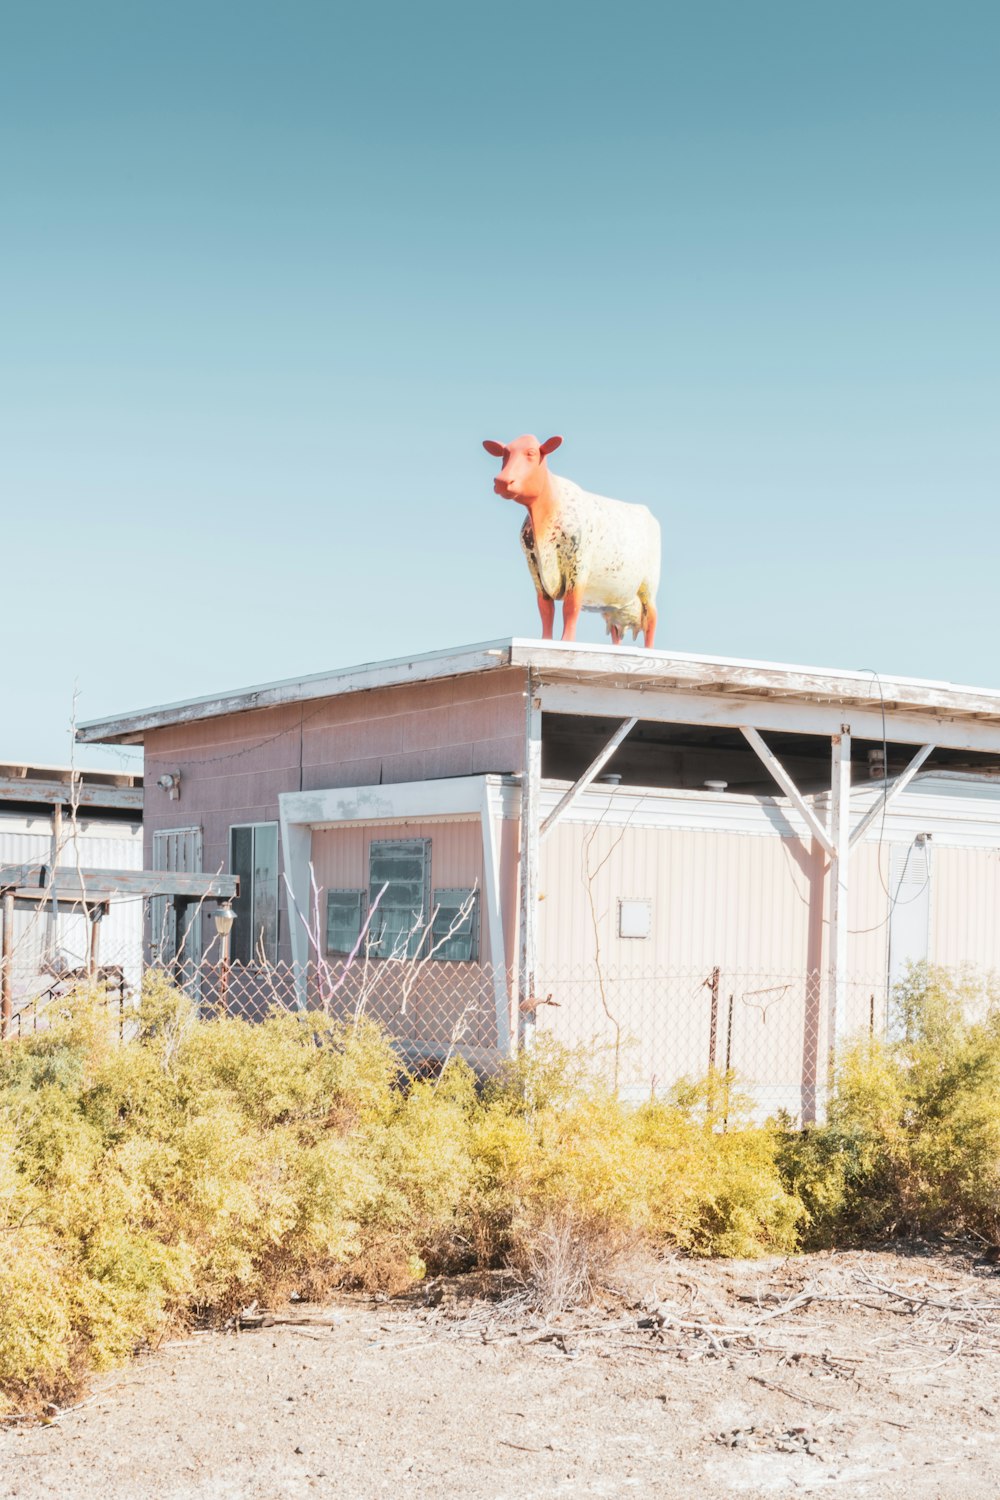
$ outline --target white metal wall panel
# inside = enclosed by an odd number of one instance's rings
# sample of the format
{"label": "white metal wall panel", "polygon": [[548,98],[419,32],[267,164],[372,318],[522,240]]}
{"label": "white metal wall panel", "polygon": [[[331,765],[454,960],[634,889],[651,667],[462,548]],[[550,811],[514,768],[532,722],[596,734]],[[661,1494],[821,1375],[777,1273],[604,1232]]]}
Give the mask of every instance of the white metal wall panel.
{"label": "white metal wall panel", "polygon": [[909,964],[925,961],[929,954],[931,898],[931,848],[926,840],[915,840],[908,844],[893,844],[890,850],[889,980],[892,987],[904,978]]}
{"label": "white metal wall panel", "polygon": [[[798,841],[696,830],[591,827],[571,822],[558,824],[541,848],[539,970],[567,974],[594,962],[595,916],[604,962],[641,971],[710,969],[717,963],[745,974],[799,972],[805,966],[809,949],[810,851]],[[617,937],[613,918],[620,898],[652,900],[654,929],[648,941],[625,940]]]}
{"label": "white metal wall panel", "polygon": [[1000,970],[1000,849],[942,847],[934,842],[934,877],[931,894],[931,938],[930,955],[934,962],[950,966],[972,964],[984,970]]}
{"label": "white metal wall panel", "polygon": [[[51,974],[40,974],[41,965],[54,958],[57,965],[70,968],[85,964],[89,954],[89,924],[84,913],[61,905],[54,931],[51,909],[17,909],[14,922],[14,997],[30,995],[51,979]],[[75,834],[67,818],[64,822],[60,864],[112,869],[142,869],[143,849],[141,824],[107,820],[88,815],[79,821]],[[124,899],[112,902],[108,916],[103,919],[100,936],[100,961],[123,966],[130,983],[138,983],[141,973],[142,901]],[[0,811],[0,863],[49,862],[52,854],[52,828],[50,816]]]}

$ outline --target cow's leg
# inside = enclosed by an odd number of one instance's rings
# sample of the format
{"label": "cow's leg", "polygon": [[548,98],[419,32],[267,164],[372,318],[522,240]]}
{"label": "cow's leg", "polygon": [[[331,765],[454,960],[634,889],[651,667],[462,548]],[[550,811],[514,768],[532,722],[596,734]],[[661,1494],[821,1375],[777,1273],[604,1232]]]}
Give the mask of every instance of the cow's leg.
{"label": "cow's leg", "polygon": [[537,594],[538,608],[542,623],[542,638],[550,641],[553,637],[553,630],[555,611],[555,605],[553,600],[542,594]]}
{"label": "cow's leg", "polygon": [[576,640],[576,625],[582,607],[583,593],[582,587],[566,591],[563,600],[563,624],[562,639],[568,641]]}
{"label": "cow's leg", "polygon": [[643,616],[643,624],[644,646],[648,649],[653,649],[657,619],[657,612],[655,606],[651,603],[646,603]]}

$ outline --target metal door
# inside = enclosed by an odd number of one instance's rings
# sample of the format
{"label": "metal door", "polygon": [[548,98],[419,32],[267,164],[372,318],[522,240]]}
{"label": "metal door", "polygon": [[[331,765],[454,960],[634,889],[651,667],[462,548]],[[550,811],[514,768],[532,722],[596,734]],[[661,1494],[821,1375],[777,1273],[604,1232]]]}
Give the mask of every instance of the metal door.
{"label": "metal door", "polygon": [[[152,961],[160,966],[173,969],[181,981],[197,982],[203,952],[201,911],[199,903],[191,902],[178,905],[171,897],[153,897],[150,904],[150,949]],[[193,873],[203,873],[203,832],[200,826],[179,829],[155,831],[153,835],[153,870]]]}
{"label": "metal door", "polygon": [[889,865],[889,896],[890,902],[888,967],[890,990],[904,978],[909,964],[927,960],[929,950],[931,891],[931,848],[928,838],[919,834],[910,845],[891,845]]}

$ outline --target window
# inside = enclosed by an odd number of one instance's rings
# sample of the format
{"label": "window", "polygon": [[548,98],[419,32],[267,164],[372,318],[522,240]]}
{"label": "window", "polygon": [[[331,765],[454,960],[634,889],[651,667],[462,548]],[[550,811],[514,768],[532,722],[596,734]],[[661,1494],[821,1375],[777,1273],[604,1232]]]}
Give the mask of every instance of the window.
{"label": "window", "polygon": [[477,962],[479,957],[479,906],[478,891],[466,889],[448,889],[434,892],[433,903],[434,913],[431,943],[434,960]]}
{"label": "window", "polygon": [[381,890],[386,887],[369,929],[370,951],[380,957],[417,958],[425,941],[428,922],[431,841],[427,839],[375,840],[370,847],[369,882],[369,909],[374,906]]}
{"label": "window", "polygon": [[364,921],[365,892],[361,890],[328,890],[327,895],[327,913],[326,948],[328,952],[349,955],[354,949],[359,940]]}
{"label": "window", "polygon": [[368,889],[328,889],[326,897],[326,952],[348,956],[358,944],[369,911],[378,903],[365,937],[369,954],[384,958],[420,958],[432,953],[435,961],[479,962],[479,892],[474,889],[442,889],[430,894],[431,839],[409,840],[373,840],[370,846]]}
{"label": "window", "polygon": [[248,963],[261,960],[273,963],[277,958],[278,920],[278,828],[276,823],[233,826],[230,831],[230,871],[240,878],[240,895],[233,903],[236,916],[230,940],[231,959],[235,962]]}

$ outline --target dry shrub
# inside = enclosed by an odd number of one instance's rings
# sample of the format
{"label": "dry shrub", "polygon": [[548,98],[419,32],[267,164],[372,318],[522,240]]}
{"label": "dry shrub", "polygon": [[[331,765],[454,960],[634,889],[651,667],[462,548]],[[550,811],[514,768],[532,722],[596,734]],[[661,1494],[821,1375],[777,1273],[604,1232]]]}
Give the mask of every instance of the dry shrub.
{"label": "dry shrub", "polygon": [[466,1064],[454,1061],[435,1079],[406,1080],[386,1035],[373,1025],[343,1026],[314,1015],[276,1015],[256,1026],[233,1020],[199,1021],[184,996],[157,977],[147,983],[137,1037],[124,1043],[100,996],[77,994],[54,1029],[0,1048],[0,1406],[65,1397],[91,1369],[107,1367],[191,1316],[223,1317],[254,1300],[267,1305],[295,1290],[319,1296],[345,1278],[373,1290],[400,1291],[428,1271],[519,1266],[546,1309],[589,1298],[623,1248],[642,1243],[679,1245],[699,1252],[752,1254],[793,1245],[798,1205],[777,1179],[772,1133],[719,1114],[717,1085],[637,1110],[626,1107],[593,1078],[587,1055],[541,1044],[481,1091]]}
{"label": "dry shrub", "polygon": [[827,1124],[786,1138],[781,1161],[789,1187],[803,1199],[809,1214],[807,1237],[809,1244],[862,1243],[881,1236],[971,1233],[1000,1244],[1000,991],[992,977],[916,964],[894,994],[893,1040],[862,1038],[846,1048],[838,1062]]}
{"label": "dry shrub", "polygon": [[610,1228],[605,1221],[584,1215],[573,1207],[549,1212],[537,1225],[524,1227],[517,1241],[515,1269],[519,1271],[524,1285],[526,1305],[548,1317],[572,1308],[590,1305],[598,1293],[619,1278],[623,1263],[637,1255],[643,1243],[627,1232]]}
{"label": "dry shrub", "polygon": [[802,1204],[783,1187],[777,1165],[778,1135],[772,1128],[753,1125],[741,1112],[729,1079],[713,1078],[701,1086],[685,1085],[668,1101],[629,1108],[586,1069],[580,1053],[543,1042],[494,1084],[472,1130],[476,1183],[470,1202],[471,1238],[481,1259],[526,1264],[540,1232],[544,1238],[553,1222],[577,1224],[591,1248],[601,1239],[605,1249],[588,1260],[613,1259],[623,1244],[671,1245],[698,1253],[749,1256],[794,1248]]}

